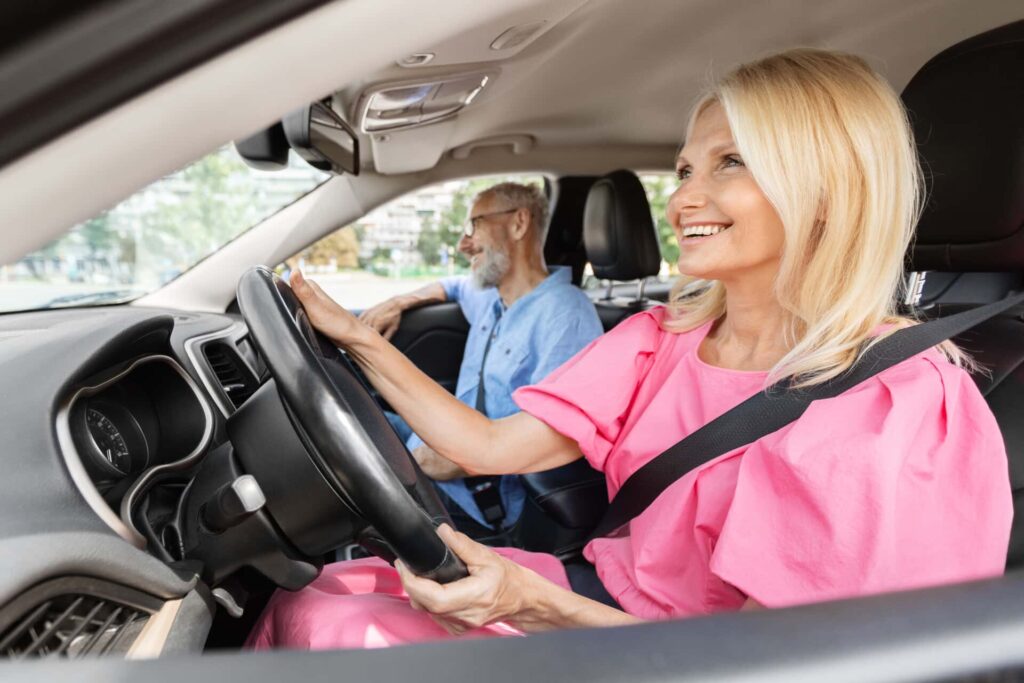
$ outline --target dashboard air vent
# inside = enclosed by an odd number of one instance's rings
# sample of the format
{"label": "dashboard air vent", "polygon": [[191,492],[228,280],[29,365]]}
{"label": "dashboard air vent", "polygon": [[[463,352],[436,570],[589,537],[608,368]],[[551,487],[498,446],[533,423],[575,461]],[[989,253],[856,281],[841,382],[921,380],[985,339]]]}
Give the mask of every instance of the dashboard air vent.
{"label": "dashboard air vent", "polygon": [[252,372],[235,349],[222,341],[213,341],[203,345],[203,353],[212,370],[225,394],[235,408],[239,407],[258,389],[258,383]]}
{"label": "dashboard air vent", "polygon": [[28,659],[50,657],[74,658],[123,651],[132,643],[149,616],[147,612],[110,600],[83,594],[63,594],[42,602],[0,636],[0,657],[15,659]]}

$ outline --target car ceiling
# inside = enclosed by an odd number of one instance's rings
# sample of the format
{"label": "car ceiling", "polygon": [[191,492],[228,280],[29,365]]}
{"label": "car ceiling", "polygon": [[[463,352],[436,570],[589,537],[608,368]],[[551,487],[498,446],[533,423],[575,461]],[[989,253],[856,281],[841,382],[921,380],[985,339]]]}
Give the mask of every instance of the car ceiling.
{"label": "car ceiling", "polygon": [[[569,3],[577,8],[515,57],[497,63],[502,72],[458,118],[451,133],[436,125],[414,130],[416,137],[444,136],[447,149],[492,136],[522,134],[534,137],[538,145],[675,145],[681,137],[688,109],[714,75],[774,50],[798,46],[828,47],[863,55],[900,90],[929,58],[959,40],[1022,17],[1021,5],[1008,1],[922,0],[894,3],[887,0],[864,0],[860,2],[787,0],[722,2],[715,0],[559,0],[535,11],[538,19]],[[341,91],[341,99],[350,106],[367,83],[387,82],[452,71],[453,66],[411,69],[393,65]],[[500,32],[476,27],[477,43],[486,45]],[[487,68],[478,62],[463,65],[463,69]],[[428,44],[409,51],[430,51]]]}
{"label": "car ceiling", "polygon": [[[477,67],[478,63],[406,69],[395,64],[401,57],[450,43],[488,45],[504,25],[521,23],[523,16],[553,14],[552,27],[513,57],[484,64],[499,69],[498,77],[453,122],[421,127],[403,134],[403,149],[432,146],[443,161],[445,150],[483,138],[512,134],[532,136],[544,159],[615,149],[671,148],[678,143],[689,106],[713,74],[776,49],[801,45],[824,46],[863,54],[899,89],[934,54],[962,39],[1020,18],[1020,4],[1003,0],[911,0],[897,4],[882,0],[745,0],[725,3],[711,0],[514,0],[499,4],[460,0],[414,3],[401,0],[347,0],[322,7],[154,89],[0,169],[0,221],[7,226],[31,226],[31,230],[11,230],[0,247],[0,262],[11,262],[63,233],[68,226],[92,216],[152,181],[231,139],[240,138],[303,103],[334,90],[350,117],[361,92],[370,84]],[[671,154],[665,154],[664,168],[671,164]],[[56,190],[62,201],[51,201]]]}

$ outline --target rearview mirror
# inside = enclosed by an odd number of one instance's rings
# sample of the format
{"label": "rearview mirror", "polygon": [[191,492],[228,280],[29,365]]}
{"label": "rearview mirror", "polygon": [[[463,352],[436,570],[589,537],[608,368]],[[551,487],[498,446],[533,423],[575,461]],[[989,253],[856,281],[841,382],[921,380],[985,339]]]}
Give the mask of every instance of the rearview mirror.
{"label": "rearview mirror", "polygon": [[291,148],[313,167],[326,171],[343,172],[358,176],[359,168],[359,153],[358,138],[346,122],[329,106],[321,102],[315,102],[287,115],[282,121],[285,136]]}
{"label": "rearview mirror", "polygon": [[286,168],[288,164],[289,145],[280,122],[234,143],[238,153],[249,166],[261,170],[274,171]]}

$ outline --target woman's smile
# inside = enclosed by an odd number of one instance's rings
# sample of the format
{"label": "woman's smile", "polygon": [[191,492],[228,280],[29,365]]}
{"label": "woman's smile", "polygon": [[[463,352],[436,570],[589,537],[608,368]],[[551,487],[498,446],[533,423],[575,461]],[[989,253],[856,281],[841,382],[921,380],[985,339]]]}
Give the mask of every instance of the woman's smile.
{"label": "woman's smile", "polygon": [[681,247],[684,242],[689,245],[708,241],[724,232],[730,228],[732,224],[714,223],[687,223],[678,230],[681,239],[679,240]]}

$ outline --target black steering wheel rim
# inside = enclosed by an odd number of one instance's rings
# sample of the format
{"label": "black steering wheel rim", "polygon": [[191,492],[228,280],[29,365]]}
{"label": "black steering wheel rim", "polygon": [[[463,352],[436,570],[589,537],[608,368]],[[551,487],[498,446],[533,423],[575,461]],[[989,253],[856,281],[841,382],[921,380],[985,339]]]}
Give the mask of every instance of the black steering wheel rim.
{"label": "black steering wheel rim", "polygon": [[302,306],[288,285],[269,269],[259,265],[242,274],[237,289],[238,303],[252,338],[264,358],[294,428],[311,459],[324,476],[324,480],[349,506],[375,528],[394,554],[415,573],[444,583],[467,575],[465,567],[434,532],[441,521],[450,521],[429,479],[421,471],[348,360],[334,345],[312,328]]}

